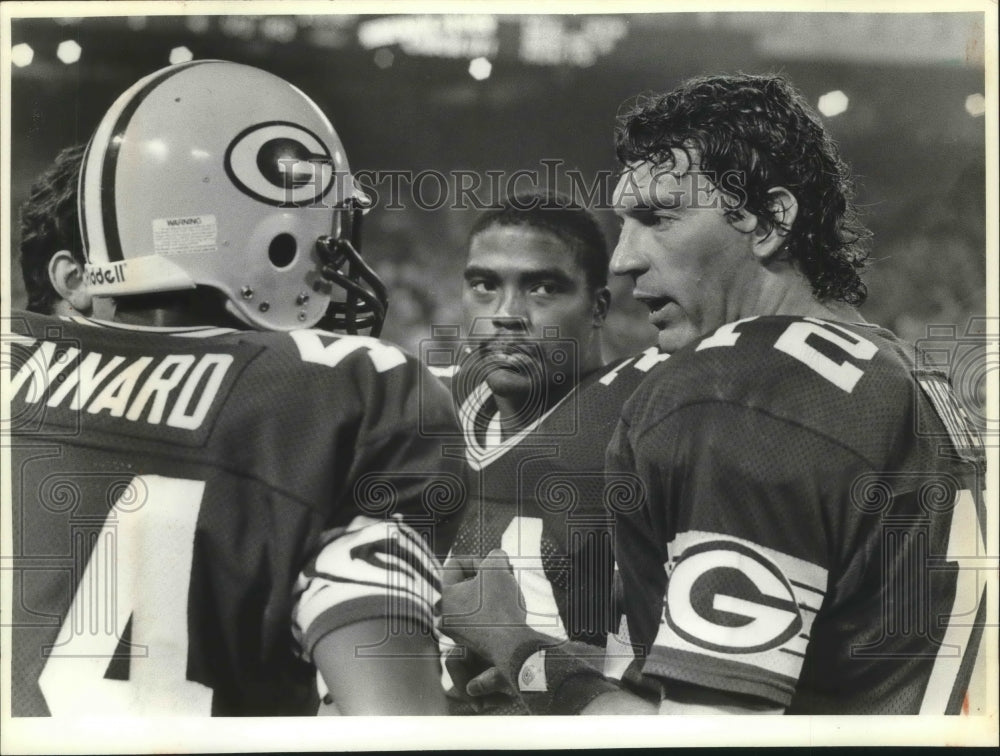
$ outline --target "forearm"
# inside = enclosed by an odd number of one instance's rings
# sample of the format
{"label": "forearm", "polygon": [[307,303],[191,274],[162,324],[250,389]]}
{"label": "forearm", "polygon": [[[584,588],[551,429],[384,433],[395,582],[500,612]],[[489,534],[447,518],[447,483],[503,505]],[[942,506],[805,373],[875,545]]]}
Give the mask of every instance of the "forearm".
{"label": "forearm", "polygon": [[[664,691],[659,704],[596,675],[597,671],[592,665],[593,657],[587,657],[587,645],[575,643],[560,647],[555,653],[577,651],[580,655],[560,660],[553,666],[551,652],[546,653],[546,672],[554,671],[555,675],[549,675],[547,710],[536,713],[598,715],[677,714],[697,715],[724,714],[783,714],[784,708],[768,701],[735,693],[676,682],[663,682]],[[539,694],[521,693],[530,709],[545,699]]]}
{"label": "forearm", "polygon": [[[434,606],[439,596],[436,562],[421,539],[406,526],[394,520],[377,521],[358,516],[349,529],[331,531],[313,561],[303,571],[297,583],[293,630],[305,659],[315,664],[342,714],[445,714],[445,701],[441,686],[437,640],[432,631]],[[354,558],[354,552],[368,553],[369,559]]]}
{"label": "forearm", "polygon": [[664,684],[663,696],[659,708],[659,714],[683,715],[746,714],[784,714],[784,707],[764,699],[677,681],[671,681]]}
{"label": "forearm", "polygon": [[781,714],[784,708],[763,700],[689,684],[674,682],[665,684],[665,694],[659,704],[625,688],[601,674],[603,655],[599,648],[575,641],[552,646],[552,640],[534,632],[530,637],[525,632],[525,638],[519,642],[510,655],[500,661],[501,669],[528,708],[535,714],[631,715],[664,714],[708,715],[713,714]]}
{"label": "forearm", "polygon": [[656,704],[621,688],[619,691],[604,693],[590,701],[579,714],[585,715],[648,715],[658,713]]}
{"label": "forearm", "polygon": [[447,705],[440,682],[440,667],[436,641],[430,632],[418,627],[395,628],[400,623],[382,619],[371,619],[350,624],[326,634],[313,648],[313,660],[341,713],[347,715],[434,715],[447,713]]}

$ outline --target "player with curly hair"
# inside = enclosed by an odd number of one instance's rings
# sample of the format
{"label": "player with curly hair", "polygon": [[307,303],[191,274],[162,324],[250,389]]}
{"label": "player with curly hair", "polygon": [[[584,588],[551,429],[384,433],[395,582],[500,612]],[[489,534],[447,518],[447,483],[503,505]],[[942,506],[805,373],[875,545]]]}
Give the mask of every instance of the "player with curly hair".
{"label": "player with curly hair", "polygon": [[[694,79],[668,94],[636,98],[631,108],[622,109],[616,131],[616,153],[621,164],[648,161],[662,168],[674,165],[674,150],[680,150],[689,162],[696,153],[698,170],[718,178],[715,183],[731,188],[738,205],[726,210],[726,216],[735,221],[743,210],[755,216],[766,229],[776,227],[786,236],[780,254],[795,261],[819,300],[840,300],[852,305],[862,305],[868,293],[860,278],[868,253],[862,242],[871,235],[860,222],[852,204],[853,190],[848,170],[833,141],[813,115],[801,96],[776,77],[747,77],[730,92],[727,77]],[[775,185],[785,186],[796,198],[799,210],[794,222],[786,225],[768,193]]]}
{"label": "player with curly hair", "polygon": [[20,209],[20,250],[22,274],[28,299],[26,309],[33,312],[58,315],[91,314],[104,318],[111,317],[111,299],[91,297],[84,274],[85,258],[77,211],[77,185],[86,145],[78,145],[62,150],[48,168],[31,186],[28,199]]}
{"label": "player with curly hair", "polygon": [[635,472],[646,494],[641,507],[615,516],[616,549],[624,606],[624,623],[609,651],[633,657],[644,682],[660,686],[658,708],[600,673],[600,660],[580,644],[554,644],[522,624],[523,610],[502,551],[485,560],[477,576],[445,591],[447,613],[475,619],[451,630],[452,636],[495,662],[534,711],[545,713],[957,713],[985,703],[975,664],[985,622],[984,578],[959,559],[984,554],[983,447],[941,372],[927,366],[891,333],[864,321],[854,306],[862,301],[863,229],[854,218],[847,170],[819,119],[785,79],[775,76],[735,75],[695,78],[663,96],[640,99],[620,117],[615,137],[623,170],[614,198],[622,228],[610,270],[633,278],[635,297],[648,306],[661,351],[673,353],[646,378],[627,403],[608,449],[607,468]]}

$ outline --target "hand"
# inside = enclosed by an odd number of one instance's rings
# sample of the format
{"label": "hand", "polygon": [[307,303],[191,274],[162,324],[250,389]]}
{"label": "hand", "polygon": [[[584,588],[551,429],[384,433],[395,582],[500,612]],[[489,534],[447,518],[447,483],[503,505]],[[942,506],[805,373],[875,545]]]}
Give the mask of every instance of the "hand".
{"label": "hand", "polygon": [[442,566],[442,575],[441,579],[443,587],[455,584],[474,576],[476,572],[476,566],[472,557],[449,554]]}
{"label": "hand", "polygon": [[475,712],[481,712],[502,707],[510,707],[516,698],[516,692],[512,690],[498,669],[463,647],[451,648],[445,658],[445,665],[454,687],[449,693],[449,697],[462,701]]}
{"label": "hand", "polygon": [[468,682],[466,688],[467,693],[474,697],[485,697],[499,695],[509,698],[514,697],[516,694],[498,667],[490,667]]}
{"label": "hand", "polygon": [[[501,550],[494,550],[480,563],[478,571],[473,577],[455,584],[444,586],[442,593],[442,630],[460,645],[500,668],[501,678],[505,673],[510,654],[522,643],[534,639],[544,642],[550,639],[527,626],[524,601],[506,554]],[[489,685],[492,675],[476,683],[484,689]]]}
{"label": "hand", "polygon": [[444,659],[444,664],[454,688],[450,692],[455,697],[466,699],[470,698],[467,688],[468,684],[491,665],[473,653],[463,646],[455,646],[447,650]]}

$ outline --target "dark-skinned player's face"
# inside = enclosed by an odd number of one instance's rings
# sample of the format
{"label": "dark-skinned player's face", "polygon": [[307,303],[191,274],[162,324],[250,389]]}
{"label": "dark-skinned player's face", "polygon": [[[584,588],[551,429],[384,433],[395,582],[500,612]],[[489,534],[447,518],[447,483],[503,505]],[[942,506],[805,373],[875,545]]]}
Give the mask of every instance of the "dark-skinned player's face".
{"label": "dark-skinned player's face", "polygon": [[499,396],[515,396],[575,383],[580,373],[598,366],[588,364],[604,313],[595,291],[588,285],[586,273],[573,249],[557,236],[545,230],[525,225],[511,226],[494,225],[475,235],[471,242],[466,268],[462,302],[468,339],[484,360],[481,372],[491,389]]}

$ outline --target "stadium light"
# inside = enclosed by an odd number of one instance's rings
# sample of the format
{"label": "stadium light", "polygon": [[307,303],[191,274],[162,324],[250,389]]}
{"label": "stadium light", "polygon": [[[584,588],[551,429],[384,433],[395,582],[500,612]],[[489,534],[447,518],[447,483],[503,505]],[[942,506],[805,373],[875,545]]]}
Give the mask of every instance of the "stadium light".
{"label": "stadium light", "polygon": [[209,18],[205,16],[188,16],[185,21],[186,27],[191,31],[197,33],[204,33],[208,31],[211,25]]}
{"label": "stadium light", "polygon": [[374,52],[374,62],[377,67],[384,70],[392,66],[394,62],[394,55],[392,51],[386,48],[380,48]]}
{"label": "stadium light", "polygon": [[487,79],[491,75],[492,65],[488,59],[484,57],[479,57],[472,60],[469,65],[469,73],[475,80],[480,81]]}
{"label": "stadium light", "polygon": [[984,96],[979,93],[975,93],[968,96],[965,101],[965,108],[969,115],[974,117],[983,116],[986,111],[986,102]]}
{"label": "stadium light", "polygon": [[64,40],[59,45],[57,49],[57,58],[62,62],[67,65],[75,63],[80,59],[82,51],[81,47],[75,40]]}
{"label": "stadium light", "polygon": [[272,16],[264,19],[260,25],[260,32],[264,38],[283,43],[287,43],[293,41],[298,32],[298,25],[294,20],[283,16]]}
{"label": "stadium light", "polygon": [[17,67],[24,67],[30,65],[33,59],[34,52],[30,45],[26,43],[21,43],[12,47],[11,52],[11,62]]}
{"label": "stadium light", "polygon": [[193,59],[193,53],[185,46],[174,47],[170,52],[169,59],[170,64],[177,64],[187,62]]}
{"label": "stadium light", "polygon": [[827,117],[834,117],[846,111],[849,105],[849,98],[845,93],[839,90],[834,90],[823,95],[819,98],[817,107],[821,114]]}

